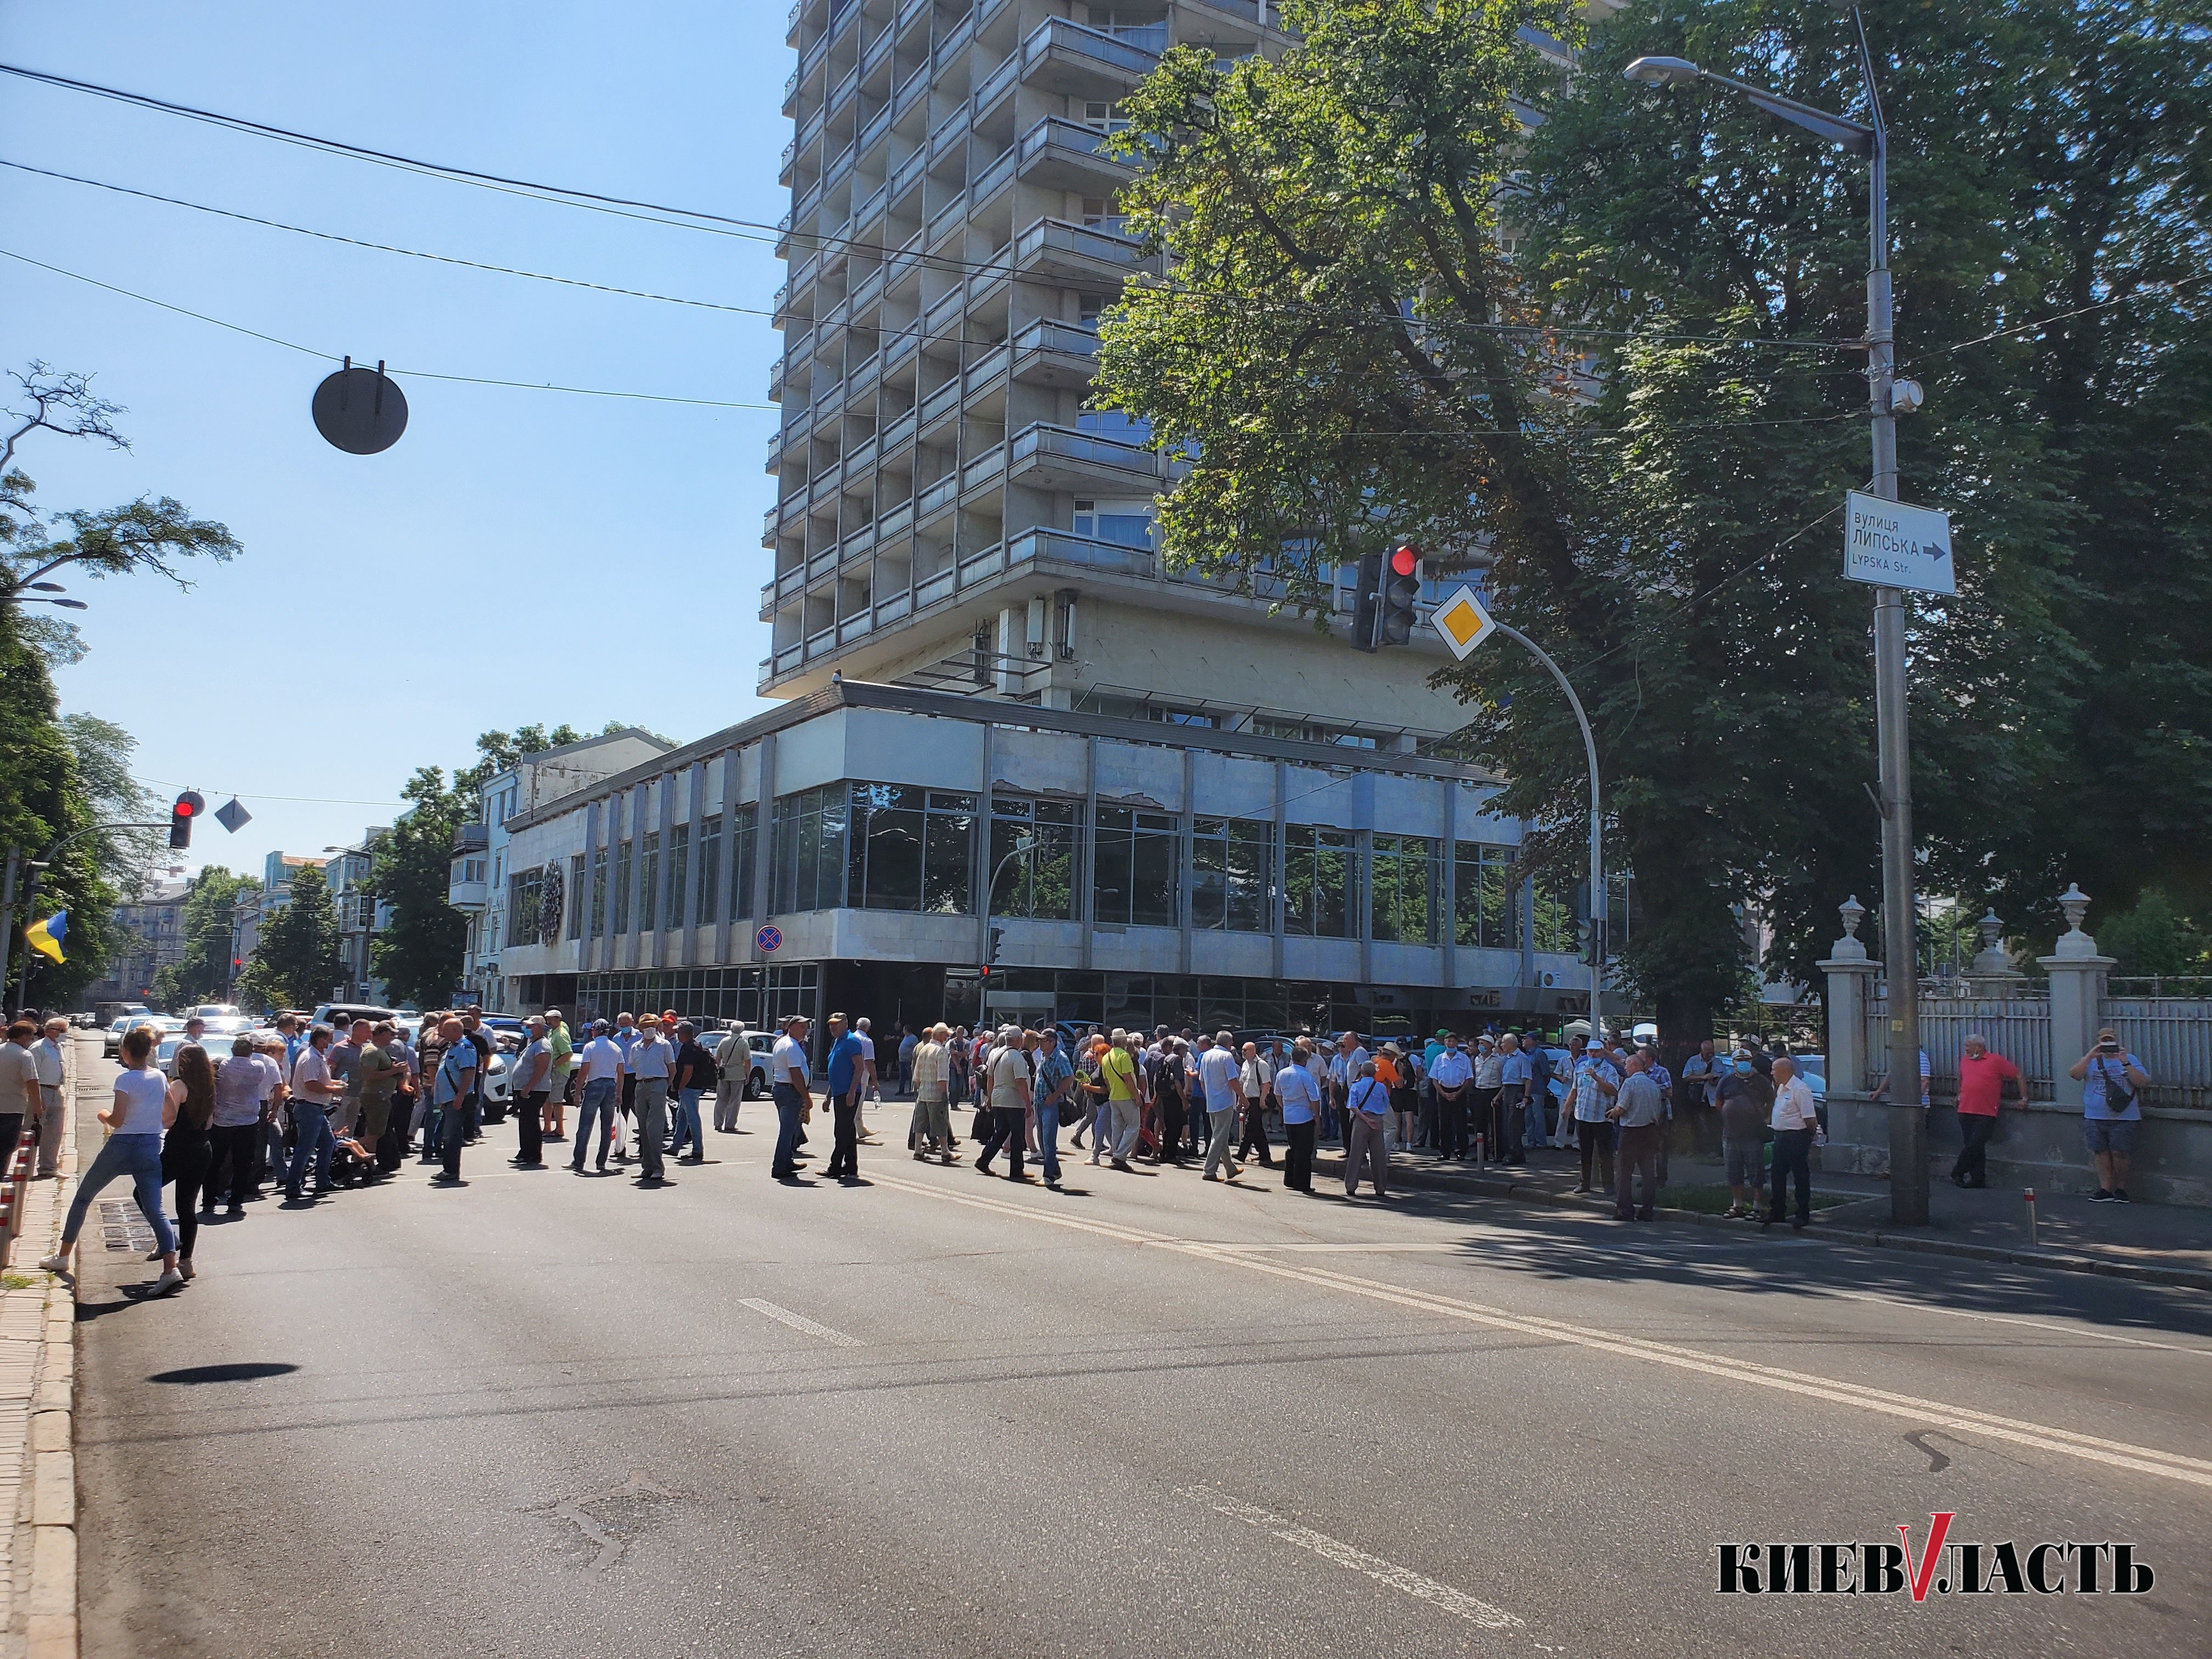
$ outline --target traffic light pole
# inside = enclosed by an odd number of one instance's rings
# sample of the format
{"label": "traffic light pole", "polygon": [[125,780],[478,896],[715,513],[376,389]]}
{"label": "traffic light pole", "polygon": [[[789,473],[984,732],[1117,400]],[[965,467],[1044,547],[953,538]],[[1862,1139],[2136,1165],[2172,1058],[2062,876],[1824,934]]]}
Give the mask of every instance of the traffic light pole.
{"label": "traffic light pole", "polygon": [[1603,947],[1607,911],[1603,878],[1601,844],[1601,799],[1598,757],[1592,730],[1578,696],[1559,665],[1546,650],[1521,631],[1492,617],[1494,629],[1521,645],[1541,663],[1562,689],[1577,720],[1585,748],[1589,798],[1588,856],[1592,933],[1589,995],[1589,1024],[1593,1042],[1601,1030],[1601,998],[1607,953]]}

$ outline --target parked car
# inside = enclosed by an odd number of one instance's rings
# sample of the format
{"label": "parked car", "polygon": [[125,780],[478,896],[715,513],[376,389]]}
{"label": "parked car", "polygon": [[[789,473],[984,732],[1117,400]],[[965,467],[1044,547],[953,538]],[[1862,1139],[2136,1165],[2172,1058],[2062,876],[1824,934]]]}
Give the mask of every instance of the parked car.
{"label": "parked car", "polygon": [[146,1012],[120,1016],[106,1030],[103,1052],[111,1058],[119,1055],[123,1039],[132,1028],[142,1024],[151,1025],[160,1033],[166,1028],[166,1021],[162,1016]]}
{"label": "parked car", "polygon": [[325,1003],[319,1006],[311,1016],[313,1023],[331,1024],[335,1031],[341,1030],[357,1020],[366,1019],[372,1023],[397,1019],[396,1011],[381,1006],[360,1004]]}
{"label": "parked car", "polygon": [[196,1006],[185,1011],[184,1018],[200,1018],[212,1022],[219,1018],[234,1018],[240,1017],[241,1010],[235,1005],[223,1005],[207,1004]]}

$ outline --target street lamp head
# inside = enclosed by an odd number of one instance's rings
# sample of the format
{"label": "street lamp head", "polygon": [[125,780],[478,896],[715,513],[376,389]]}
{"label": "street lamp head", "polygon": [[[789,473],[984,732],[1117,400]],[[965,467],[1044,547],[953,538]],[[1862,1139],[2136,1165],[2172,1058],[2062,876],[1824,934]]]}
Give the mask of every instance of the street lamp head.
{"label": "street lamp head", "polygon": [[88,609],[87,602],[64,598],[47,601],[59,607],[82,611]]}
{"label": "street lamp head", "polygon": [[1698,81],[1704,72],[1693,63],[1679,58],[1647,56],[1636,58],[1623,69],[1623,77],[1630,81],[1656,85],[1688,84]]}
{"label": "street lamp head", "polygon": [[40,580],[26,584],[30,589],[36,591],[59,593],[66,591],[63,585],[54,582]]}

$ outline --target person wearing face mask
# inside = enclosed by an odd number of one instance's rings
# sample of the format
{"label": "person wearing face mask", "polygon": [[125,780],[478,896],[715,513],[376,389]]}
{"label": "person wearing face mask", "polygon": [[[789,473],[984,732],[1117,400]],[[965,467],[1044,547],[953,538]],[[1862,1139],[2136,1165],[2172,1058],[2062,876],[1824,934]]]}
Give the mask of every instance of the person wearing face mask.
{"label": "person wearing face mask", "polygon": [[1771,1079],[1758,1072],[1750,1049],[1740,1048],[1731,1055],[1716,1088],[1722,1121],[1724,1164],[1732,1200],[1728,1217],[1748,1217],[1754,1214],[1756,1196],[1762,1184],[1762,1159],[1775,1091]]}

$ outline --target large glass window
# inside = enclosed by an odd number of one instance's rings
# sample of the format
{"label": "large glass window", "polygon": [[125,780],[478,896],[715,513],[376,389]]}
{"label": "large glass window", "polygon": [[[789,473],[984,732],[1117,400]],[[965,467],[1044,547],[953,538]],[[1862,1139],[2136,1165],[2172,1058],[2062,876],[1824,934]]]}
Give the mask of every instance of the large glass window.
{"label": "large glass window", "polygon": [[1518,878],[1513,848],[1469,842],[1455,842],[1454,941],[1462,945],[1517,950],[1519,942],[1515,925],[1514,890]]}
{"label": "large glass window", "polygon": [[686,914],[686,890],[689,876],[690,827],[687,823],[671,827],[669,852],[669,888],[664,927],[672,929],[682,926]]}
{"label": "large glass window", "polygon": [[566,912],[566,937],[572,940],[581,938],[586,903],[585,855],[572,854],[569,860],[569,872],[563,901]]}
{"label": "large glass window", "polygon": [[1094,916],[1100,924],[1179,927],[1181,832],[1177,816],[1115,807],[1098,808],[1096,837],[1097,871],[1094,899]]}
{"label": "large glass window", "polygon": [[1371,837],[1371,935],[1374,939],[1419,944],[1437,942],[1439,938],[1441,870],[1437,856],[1437,843],[1429,838],[1376,834]]}
{"label": "large glass window", "polygon": [[1574,883],[1571,878],[1563,879],[1554,874],[1539,874],[1534,883],[1534,949],[1541,951],[1577,954],[1580,949],[1577,924],[1574,915],[1573,894]]}
{"label": "large glass window", "polygon": [[1285,931],[1293,935],[1322,938],[1352,938],[1350,896],[1356,845],[1352,832],[1294,823],[1287,826],[1284,879]]}
{"label": "large glass window", "polygon": [[601,846],[592,855],[589,936],[593,939],[604,938],[606,933],[607,906],[608,854],[606,848]]}
{"label": "large glass window", "polygon": [[640,883],[639,909],[639,931],[645,933],[654,931],[656,923],[657,894],[660,860],[660,836],[657,830],[644,834],[639,842]]}
{"label": "large glass window", "polygon": [[1272,931],[1269,896],[1272,890],[1273,825],[1266,821],[1200,817],[1194,822],[1192,886],[1193,927],[1199,929],[1261,933]]}
{"label": "large glass window", "polygon": [[848,834],[847,786],[842,782],[776,799],[775,805],[774,877],[778,911],[787,912],[839,908],[843,904]]}
{"label": "large glass window", "polygon": [[[994,796],[989,857],[997,880],[991,896],[991,914],[1047,920],[1073,920],[1077,915],[1077,884],[1079,877],[1081,804],[1071,801]],[[1016,844],[1025,836],[1035,842],[1028,854],[1016,854]]]}
{"label": "large glass window", "polygon": [[758,805],[749,804],[734,809],[730,815],[736,840],[731,887],[731,919],[754,915],[754,872],[757,854]]}
{"label": "large glass window", "polygon": [[504,945],[513,946],[538,944],[540,934],[540,908],[543,878],[543,869],[534,869],[510,876]]}
{"label": "large glass window", "polygon": [[633,842],[628,838],[615,844],[612,865],[613,899],[612,933],[618,936],[629,933],[631,910]]}
{"label": "large glass window", "polygon": [[718,921],[716,906],[723,821],[720,813],[702,818],[698,851],[697,897],[695,920],[697,925],[707,926]]}
{"label": "large glass window", "polygon": [[907,786],[855,781],[850,785],[851,827],[847,902],[857,908],[957,914],[969,909],[969,876],[975,809],[975,797]]}

